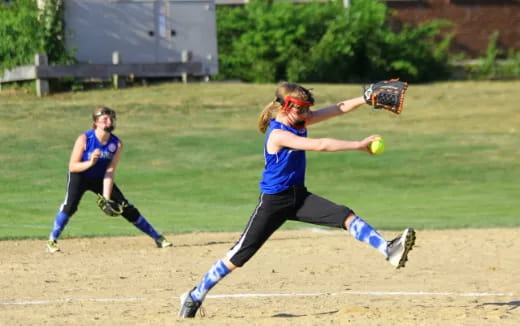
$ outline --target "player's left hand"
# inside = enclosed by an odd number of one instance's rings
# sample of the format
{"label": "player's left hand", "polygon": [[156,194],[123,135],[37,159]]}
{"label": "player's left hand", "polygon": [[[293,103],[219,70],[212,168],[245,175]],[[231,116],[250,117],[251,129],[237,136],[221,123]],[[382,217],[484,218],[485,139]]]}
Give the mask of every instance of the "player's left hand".
{"label": "player's left hand", "polygon": [[103,195],[99,194],[98,193],[97,205],[106,215],[111,216],[118,216],[122,214],[125,207],[125,205],[124,204],[120,204],[112,200],[108,199],[106,199]]}
{"label": "player's left hand", "polygon": [[390,80],[382,81],[371,84],[368,88],[363,88],[363,96],[367,104],[371,105],[377,109],[384,109],[398,115],[401,113],[406,92],[408,85],[406,82],[402,82],[397,79],[392,79]]}

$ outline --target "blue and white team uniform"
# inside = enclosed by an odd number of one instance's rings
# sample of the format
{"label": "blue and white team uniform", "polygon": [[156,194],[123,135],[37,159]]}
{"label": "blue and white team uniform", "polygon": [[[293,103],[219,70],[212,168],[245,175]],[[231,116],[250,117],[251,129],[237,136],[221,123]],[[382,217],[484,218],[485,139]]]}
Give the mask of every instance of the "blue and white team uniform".
{"label": "blue and white team uniform", "polygon": [[89,161],[93,153],[96,149],[100,150],[101,154],[98,160],[95,165],[84,171],[80,172],[83,176],[94,179],[98,179],[103,178],[110,163],[113,157],[116,153],[118,149],[119,142],[119,138],[114,134],[110,134],[110,137],[106,144],[102,144],[97,138],[95,134],[95,130],[92,129],[85,132],[86,140],[86,148],[83,153],[82,157],[82,161]]}
{"label": "blue and white team uniform", "polygon": [[227,254],[227,258],[236,266],[243,266],[258,250],[273,233],[287,220],[293,220],[331,227],[344,228],[345,219],[353,212],[350,208],[332,202],[309,192],[305,186],[306,155],[305,151],[285,148],[274,154],[267,153],[267,142],[272,131],[276,129],[280,129],[288,131],[302,137],[308,137],[306,128],[296,129],[272,119],[266,132],[264,147],[265,166],[259,186],[260,190],[259,202],[250,218],[245,230],[238,241]]}
{"label": "blue and white team uniform", "polygon": [[[86,147],[83,152],[82,157],[82,161],[89,161],[91,156],[95,149],[99,149],[101,153],[100,157],[93,166],[86,170],[81,172],[68,172],[67,185],[67,189],[64,202],[61,205],[55,219],[54,225],[48,240],[57,240],[68,222],[70,217],[76,212],[81,199],[84,193],[88,190],[98,194],[103,194],[103,180],[107,169],[113,158],[119,149],[120,140],[117,136],[111,133],[109,140],[103,145],[96,136],[94,128],[84,132],[86,139]],[[136,208],[129,202],[114,182],[112,193],[110,199],[120,204],[123,204],[124,209],[121,215],[127,220],[132,223],[139,229],[147,234],[156,240],[161,237]]]}

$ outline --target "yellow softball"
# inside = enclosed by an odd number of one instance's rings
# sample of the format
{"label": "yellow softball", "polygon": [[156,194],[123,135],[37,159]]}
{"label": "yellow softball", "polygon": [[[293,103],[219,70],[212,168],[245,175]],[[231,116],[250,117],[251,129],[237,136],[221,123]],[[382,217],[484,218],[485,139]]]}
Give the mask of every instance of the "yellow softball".
{"label": "yellow softball", "polygon": [[372,155],[373,153],[374,155],[383,153],[385,149],[385,145],[384,141],[381,137],[377,137],[375,140],[370,143],[369,148],[369,149]]}

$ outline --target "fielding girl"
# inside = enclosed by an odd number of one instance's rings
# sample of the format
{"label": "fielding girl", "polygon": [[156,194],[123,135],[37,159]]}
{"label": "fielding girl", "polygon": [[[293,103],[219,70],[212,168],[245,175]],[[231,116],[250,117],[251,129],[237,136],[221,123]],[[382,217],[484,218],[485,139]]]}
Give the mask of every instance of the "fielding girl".
{"label": "fielding girl", "polygon": [[102,196],[106,199],[114,202],[123,208],[121,215],[139,229],[154,239],[155,244],[160,248],[173,246],[165,237],[158,233],[133,205],[127,200],[114,182],[115,172],[121,156],[123,145],[120,139],[112,133],[115,127],[116,117],[116,112],[109,108],[101,106],[94,109],[92,115],[93,121],[92,128],[79,136],[75,143],[70,157],[66,196],[57,213],[47,244],[48,251],[52,253],[60,251],[57,240],[72,216],[76,211],[79,203],[85,191],[89,190]]}

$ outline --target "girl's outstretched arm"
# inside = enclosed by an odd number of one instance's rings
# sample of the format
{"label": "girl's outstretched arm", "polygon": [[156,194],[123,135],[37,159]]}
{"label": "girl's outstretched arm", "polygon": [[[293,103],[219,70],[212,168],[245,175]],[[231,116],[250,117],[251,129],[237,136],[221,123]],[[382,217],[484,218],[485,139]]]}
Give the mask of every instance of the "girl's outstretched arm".
{"label": "girl's outstretched arm", "polygon": [[314,111],[310,115],[307,121],[307,124],[311,124],[323,121],[333,117],[345,114],[354,110],[366,103],[363,97],[361,96],[355,98],[339,102],[337,104]]}

